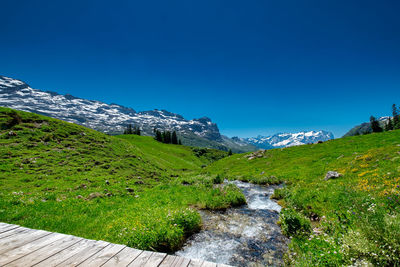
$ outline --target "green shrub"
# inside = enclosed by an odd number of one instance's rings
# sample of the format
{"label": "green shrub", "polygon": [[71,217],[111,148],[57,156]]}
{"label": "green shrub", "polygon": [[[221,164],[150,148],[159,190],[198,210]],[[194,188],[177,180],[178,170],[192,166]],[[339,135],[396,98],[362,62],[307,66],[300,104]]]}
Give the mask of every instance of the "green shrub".
{"label": "green shrub", "polygon": [[213,190],[211,196],[207,199],[205,205],[206,203],[205,208],[215,210],[221,209],[220,210],[242,205],[246,203],[246,200],[242,192],[236,186],[232,184],[229,184],[222,187],[216,188]]}
{"label": "green shrub", "polygon": [[213,178],[213,183],[216,184],[221,184],[222,183],[224,179],[218,174]]}
{"label": "green shrub", "polygon": [[276,190],[275,188],[273,195],[272,194],[271,199],[279,200],[283,199],[287,196],[288,192],[285,188],[277,188]]}
{"label": "green shrub", "polygon": [[268,176],[262,176],[264,177],[256,178],[251,182],[262,185],[268,185],[281,184],[282,182],[283,181],[274,176],[266,177]]}
{"label": "green shrub", "polygon": [[308,236],[311,231],[311,226],[310,221],[299,213],[294,210],[290,209],[286,209],[281,212],[280,217],[280,222],[283,233],[287,236]]}

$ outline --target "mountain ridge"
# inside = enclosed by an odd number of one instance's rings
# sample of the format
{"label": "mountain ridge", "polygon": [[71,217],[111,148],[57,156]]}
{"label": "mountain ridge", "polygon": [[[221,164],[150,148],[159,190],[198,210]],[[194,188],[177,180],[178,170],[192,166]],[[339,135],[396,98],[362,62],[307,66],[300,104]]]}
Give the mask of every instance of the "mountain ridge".
{"label": "mountain ridge", "polygon": [[334,135],[330,132],[321,130],[320,131],[316,131],[303,131],[295,133],[279,133],[269,136],[258,135],[257,137],[245,138],[234,137],[234,138],[248,143],[256,146],[262,149],[269,149],[287,147],[307,144],[310,143],[314,143],[320,141],[326,141],[334,139]]}
{"label": "mountain ridge", "polygon": [[[347,133],[342,136],[344,137],[353,136],[367,134],[372,133],[371,123],[369,122],[364,122],[351,128]],[[378,121],[381,127],[384,128],[387,123],[388,119],[392,117],[387,116],[383,116],[378,119]]]}
{"label": "mountain ridge", "polygon": [[89,128],[109,134],[121,134],[128,123],[140,126],[144,135],[153,135],[154,128],[164,130],[177,131],[184,144],[188,145],[209,147],[224,150],[230,149],[235,152],[244,152],[257,150],[254,146],[238,141],[232,141],[222,136],[216,123],[212,122],[210,118],[204,117],[190,120],[186,120],[182,115],[159,109],[138,112],[134,109],[113,103],[109,104],[100,101],[84,99],[67,94],[63,95],[52,91],[44,91],[32,88],[25,82],[0,75],[0,106],[8,107],[24,111],[32,112],[85,126]]}

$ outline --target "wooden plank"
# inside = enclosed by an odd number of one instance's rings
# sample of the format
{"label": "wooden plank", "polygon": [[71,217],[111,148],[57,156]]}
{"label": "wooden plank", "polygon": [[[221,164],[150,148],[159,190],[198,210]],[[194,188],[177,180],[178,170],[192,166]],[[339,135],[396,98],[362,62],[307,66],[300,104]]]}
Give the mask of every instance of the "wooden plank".
{"label": "wooden plank", "polygon": [[190,259],[185,258],[176,256],[168,255],[167,255],[163,261],[159,266],[162,267],[187,267],[189,264],[190,263]]}
{"label": "wooden plank", "polygon": [[[9,236],[13,234],[17,234],[17,233],[26,231],[29,229],[25,228],[17,227],[18,228],[11,229],[8,231],[1,233],[0,234],[0,239],[4,238],[5,237]],[[0,240],[1,243],[3,241],[1,240]]]}
{"label": "wooden plank", "polygon": [[200,267],[203,263],[204,261],[203,260],[195,259],[191,259],[189,265],[187,266],[194,267]]}
{"label": "wooden plank", "polygon": [[4,253],[7,251],[17,248],[33,241],[40,238],[46,237],[46,236],[51,234],[50,232],[39,230],[29,230],[25,232],[0,239],[0,254]]}
{"label": "wooden plank", "polygon": [[7,232],[14,229],[21,228],[19,226],[15,225],[11,225],[7,227],[2,229],[0,232],[1,233]]}
{"label": "wooden plank", "polygon": [[109,260],[115,255],[122,250],[126,246],[122,245],[114,244],[110,244],[105,248],[98,253],[87,259],[79,265],[89,267],[96,267],[101,266]]}
{"label": "wooden plank", "polygon": [[7,266],[10,267],[27,266],[31,266],[36,264],[44,260],[62,250],[78,242],[80,238],[72,236],[68,236],[59,234],[55,234],[62,237],[46,246],[43,247],[8,264]]}
{"label": "wooden plank", "polygon": [[173,266],[174,261],[178,258],[177,256],[169,255],[167,255],[164,259],[162,263],[158,266],[161,267]]}
{"label": "wooden plank", "polygon": [[143,266],[146,267],[151,267],[158,266],[164,259],[167,255],[166,253],[162,253],[154,252]]}
{"label": "wooden plank", "polygon": [[4,228],[4,227],[8,227],[11,225],[6,223],[0,222],[0,230]]}
{"label": "wooden plank", "polygon": [[27,228],[19,227],[6,232],[1,233],[0,236],[0,240],[1,244],[4,244],[6,242],[7,238],[12,238],[9,236],[15,236],[23,234],[30,232],[33,232],[33,230]]}
{"label": "wooden plank", "polygon": [[177,267],[187,267],[189,265],[190,261],[191,260],[186,258],[180,257],[178,257],[174,263],[174,265],[172,266]]}
{"label": "wooden plank", "polygon": [[71,257],[77,254],[86,249],[96,241],[92,240],[82,239],[79,242],[57,253],[42,261],[38,263],[35,267],[52,267],[56,266],[65,261]]}
{"label": "wooden plank", "polygon": [[217,264],[215,263],[210,262],[206,261],[205,260],[201,266],[202,267],[217,267]]}
{"label": "wooden plank", "polygon": [[0,262],[0,266],[4,265],[18,259],[35,251],[61,238],[62,236],[63,235],[53,233],[48,236],[48,238],[41,238],[29,243],[22,246],[6,252],[2,254],[1,253]]}
{"label": "wooden plank", "polygon": [[76,266],[83,262],[90,257],[98,253],[103,249],[110,244],[106,242],[102,241],[94,241],[90,246],[76,254],[66,260],[59,265],[60,266]]}
{"label": "wooden plank", "polygon": [[154,252],[147,251],[143,251],[137,258],[128,265],[130,267],[140,267],[144,266],[147,261],[152,255]]}
{"label": "wooden plank", "polygon": [[129,247],[125,247],[125,248],[115,255],[101,267],[106,267],[123,266],[125,267],[137,258],[142,252],[141,250],[134,249]]}
{"label": "wooden plank", "polygon": [[0,229],[0,233],[1,233],[14,229],[19,227],[18,225],[2,224],[1,228]]}

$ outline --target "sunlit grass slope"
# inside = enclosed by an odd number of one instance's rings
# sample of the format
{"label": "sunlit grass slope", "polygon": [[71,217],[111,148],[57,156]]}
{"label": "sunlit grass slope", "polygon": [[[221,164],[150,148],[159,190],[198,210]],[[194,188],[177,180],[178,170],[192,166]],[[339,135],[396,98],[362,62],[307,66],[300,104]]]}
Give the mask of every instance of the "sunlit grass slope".
{"label": "sunlit grass slope", "polygon": [[[291,252],[287,258],[287,263],[307,266],[316,265],[340,265],[363,261],[381,265],[400,265],[400,187],[400,130],[382,133],[343,138],[319,144],[306,145],[282,149],[277,149],[260,152],[234,155],[211,164],[205,171],[225,177],[251,181],[257,183],[287,183],[284,189],[276,191],[275,196],[285,208],[281,216],[282,229],[287,235],[292,237]],[[324,181],[327,171],[336,171],[344,175],[340,178]]]}
{"label": "sunlit grass slope", "polygon": [[195,208],[224,208],[242,203],[243,195],[234,187],[214,186],[215,177],[195,176],[196,172],[214,160],[225,156],[227,152],[158,143],[149,137],[129,136],[113,137],[76,125],[38,115],[0,107],[0,221],[41,229],[71,234],[92,239],[101,239],[143,249],[170,251],[179,248],[185,237],[198,230],[201,225],[201,219]]}
{"label": "sunlit grass slope", "polygon": [[128,135],[119,135],[118,138],[125,140],[134,145],[148,159],[161,169],[165,171],[177,172],[198,170],[200,168],[205,166],[214,161],[218,160],[227,156],[227,152],[219,150],[212,149],[191,147],[179,145],[165,144],[160,142],[156,142],[153,138],[148,136]]}

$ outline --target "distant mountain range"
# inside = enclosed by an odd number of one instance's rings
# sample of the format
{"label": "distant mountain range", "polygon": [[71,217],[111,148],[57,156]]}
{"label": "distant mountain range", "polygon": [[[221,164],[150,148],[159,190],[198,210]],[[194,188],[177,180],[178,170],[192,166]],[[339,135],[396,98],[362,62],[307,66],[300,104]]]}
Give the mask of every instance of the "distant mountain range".
{"label": "distant mountain range", "polygon": [[0,106],[8,107],[16,109],[40,114],[85,126],[109,134],[121,134],[128,123],[141,127],[143,135],[153,135],[154,128],[164,130],[177,131],[182,143],[186,145],[214,148],[224,150],[231,150],[238,153],[252,151],[259,149],[267,149],[299,145],[333,139],[332,133],[321,131],[313,131],[307,132],[278,134],[271,136],[261,136],[250,138],[228,137],[220,134],[217,124],[213,123],[210,118],[204,117],[197,119],[187,120],[181,115],[164,110],[154,110],[138,112],[133,109],[116,104],[108,104],[98,101],[79,98],[68,94],[62,95],[55,92],[34,89],[22,81],[6,77],[0,75]]}
{"label": "distant mountain range", "polygon": [[280,133],[270,136],[262,136],[260,135],[256,137],[250,138],[239,138],[237,137],[233,139],[251,144],[258,147],[263,149],[267,149],[287,147],[300,145],[312,143],[315,143],[319,141],[325,141],[330,140],[334,138],[333,134],[331,132],[321,131],[307,131],[309,132],[287,133]]}

